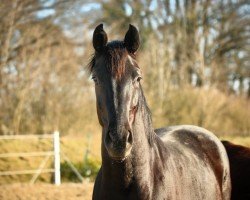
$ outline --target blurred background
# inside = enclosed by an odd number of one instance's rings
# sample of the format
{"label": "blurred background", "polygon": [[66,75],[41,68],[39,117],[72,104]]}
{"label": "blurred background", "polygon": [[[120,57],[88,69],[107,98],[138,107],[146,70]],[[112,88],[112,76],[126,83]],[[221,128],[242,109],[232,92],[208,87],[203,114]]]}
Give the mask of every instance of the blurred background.
{"label": "blurred background", "polygon": [[[100,143],[101,131],[96,114],[94,90],[94,86],[86,70],[87,65],[93,53],[92,42],[92,34],[94,29],[99,23],[103,23],[110,40],[123,39],[130,23],[138,27],[141,38],[141,45],[138,55],[138,61],[143,73],[143,89],[153,116],[154,128],[180,124],[191,124],[201,126],[213,132],[219,137],[250,146],[250,2],[246,0],[110,0],[0,0],[0,135],[47,134],[56,130],[60,131],[62,151],[67,155],[83,177],[93,180],[100,165]],[[0,140],[0,153],[4,153],[49,148],[50,142],[37,143],[32,142]],[[21,158],[0,158],[0,170],[23,168],[28,166],[32,168],[40,164],[32,158]],[[31,175],[0,176],[0,184],[28,181]],[[78,181],[65,163],[61,161],[62,177],[64,181]],[[43,174],[37,181],[49,183],[52,179],[52,174]]]}

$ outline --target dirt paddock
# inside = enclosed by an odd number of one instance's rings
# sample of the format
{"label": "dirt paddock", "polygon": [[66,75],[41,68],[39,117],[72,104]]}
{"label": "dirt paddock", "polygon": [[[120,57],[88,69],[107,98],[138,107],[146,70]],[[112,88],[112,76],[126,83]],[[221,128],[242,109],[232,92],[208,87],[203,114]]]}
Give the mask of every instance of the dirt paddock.
{"label": "dirt paddock", "polygon": [[93,183],[90,183],[86,182],[81,184],[77,183],[67,183],[60,185],[62,186],[57,186],[50,184],[36,184],[32,185],[26,184],[20,184],[6,185],[0,186],[0,200],[81,200],[90,200],[92,195]]}

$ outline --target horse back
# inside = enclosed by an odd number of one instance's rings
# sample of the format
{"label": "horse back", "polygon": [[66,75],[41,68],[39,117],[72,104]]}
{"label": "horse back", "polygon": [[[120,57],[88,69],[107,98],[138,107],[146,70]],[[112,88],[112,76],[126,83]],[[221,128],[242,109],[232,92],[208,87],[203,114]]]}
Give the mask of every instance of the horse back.
{"label": "horse back", "polygon": [[[181,126],[174,126],[155,130],[156,133],[166,146],[171,146],[178,149],[179,153],[176,154],[182,154],[182,157],[186,157],[186,162],[193,162],[194,168],[197,168],[197,173],[193,174],[199,176],[199,174],[203,176],[206,171],[212,171],[206,174],[208,174],[215,177],[215,181],[221,194],[222,199],[230,199],[231,183],[230,178],[230,174],[229,163],[226,151],[224,147],[218,138],[213,134],[205,129],[194,126],[185,125]],[[201,165],[200,171],[198,170]],[[205,169],[205,171],[201,171]]]}

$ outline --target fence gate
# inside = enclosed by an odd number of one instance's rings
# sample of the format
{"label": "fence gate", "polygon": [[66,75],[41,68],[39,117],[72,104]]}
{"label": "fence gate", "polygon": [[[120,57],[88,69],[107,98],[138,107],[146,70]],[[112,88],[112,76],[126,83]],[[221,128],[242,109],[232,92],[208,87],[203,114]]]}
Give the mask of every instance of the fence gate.
{"label": "fence gate", "polygon": [[[54,145],[53,151],[31,152],[22,152],[4,153],[0,154],[0,158],[17,157],[28,157],[43,156],[45,157],[40,164],[38,169],[32,170],[26,169],[28,170],[8,171],[0,171],[0,176],[16,175],[27,174],[34,174],[30,182],[32,184],[35,182],[41,173],[54,173],[54,180],[56,185],[60,185],[61,183],[60,166],[60,140],[59,133],[60,132],[56,131],[52,134],[38,135],[8,135],[0,136],[0,140],[23,140],[34,139],[46,139],[53,140],[53,147]],[[45,169],[46,164],[51,156],[55,157],[54,158],[54,168],[51,168]]]}

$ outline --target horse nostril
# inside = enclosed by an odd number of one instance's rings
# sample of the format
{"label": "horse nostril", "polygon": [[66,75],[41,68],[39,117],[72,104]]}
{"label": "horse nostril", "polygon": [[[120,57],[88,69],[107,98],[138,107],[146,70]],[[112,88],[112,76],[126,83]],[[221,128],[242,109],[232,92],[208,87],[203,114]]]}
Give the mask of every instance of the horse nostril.
{"label": "horse nostril", "polygon": [[127,140],[128,143],[132,144],[133,140],[131,131],[128,131]]}

